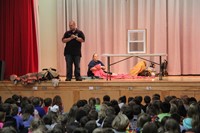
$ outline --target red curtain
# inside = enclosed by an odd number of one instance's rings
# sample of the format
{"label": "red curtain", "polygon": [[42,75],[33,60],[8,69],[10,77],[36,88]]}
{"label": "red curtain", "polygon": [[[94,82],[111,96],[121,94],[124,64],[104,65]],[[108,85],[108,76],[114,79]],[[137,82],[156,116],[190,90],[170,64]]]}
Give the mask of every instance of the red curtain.
{"label": "red curtain", "polygon": [[37,49],[36,32],[34,14],[34,3],[33,5],[34,0],[0,0],[0,60],[4,60],[5,62],[5,78],[8,79],[11,74],[16,74],[20,76],[31,72],[37,72],[38,70],[38,53]]}

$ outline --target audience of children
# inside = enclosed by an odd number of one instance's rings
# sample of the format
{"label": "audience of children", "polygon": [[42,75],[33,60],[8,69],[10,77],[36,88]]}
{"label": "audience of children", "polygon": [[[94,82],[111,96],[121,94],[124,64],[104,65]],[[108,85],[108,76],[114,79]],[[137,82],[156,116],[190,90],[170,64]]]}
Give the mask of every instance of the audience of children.
{"label": "audience of children", "polygon": [[28,98],[15,95],[0,103],[0,133],[200,133],[200,101],[198,101],[193,97],[184,96],[179,98],[172,96],[166,96],[162,102],[159,94],[155,94],[152,96],[145,96],[144,101],[145,105],[141,104],[143,100],[142,96],[130,97],[126,101],[126,96],[121,96],[118,100],[109,98],[111,96],[106,95],[102,98],[103,100],[101,104],[100,99],[92,97],[87,100],[80,100],[75,103],[68,112],[63,112],[62,98],[58,95],[53,98],[54,99],[48,98],[43,99],[38,97],[32,97]]}

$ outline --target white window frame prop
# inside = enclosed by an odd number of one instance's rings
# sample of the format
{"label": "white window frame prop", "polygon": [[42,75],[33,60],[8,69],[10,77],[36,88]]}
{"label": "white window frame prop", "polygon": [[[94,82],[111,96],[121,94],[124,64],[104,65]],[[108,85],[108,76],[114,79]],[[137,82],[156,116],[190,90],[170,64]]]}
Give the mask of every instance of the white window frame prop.
{"label": "white window frame prop", "polygon": [[[146,53],[146,30],[144,29],[140,30],[128,30],[128,42],[127,40],[128,44],[127,42],[128,46],[127,44],[128,53]],[[135,36],[136,38],[133,37]]]}

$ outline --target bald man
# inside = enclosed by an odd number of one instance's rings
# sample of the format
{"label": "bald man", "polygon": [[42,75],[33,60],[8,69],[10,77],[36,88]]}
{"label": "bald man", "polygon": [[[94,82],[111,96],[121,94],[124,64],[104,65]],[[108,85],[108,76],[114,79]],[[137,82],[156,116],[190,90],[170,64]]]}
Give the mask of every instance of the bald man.
{"label": "bald man", "polygon": [[73,65],[73,63],[75,67],[74,71],[74,75],[76,79],[76,81],[82,81],[82,79],[80,73],[80,60],[82,55],[81,54],[81,50],[82,42],[86,41],[85,40],[85,36],[84,33],[80,30],[76,28],[76,24],[75,21],[71,21],[70,20],[69,25],[70,30],[65,32],[64,37],[63,35],[62,42],[65,43],[66,43],[64,51],[64,54],[66,62],[66,71],[67,69],[66,76],[66,80],[64,81],[71,81],[72,77],[72,73]]}

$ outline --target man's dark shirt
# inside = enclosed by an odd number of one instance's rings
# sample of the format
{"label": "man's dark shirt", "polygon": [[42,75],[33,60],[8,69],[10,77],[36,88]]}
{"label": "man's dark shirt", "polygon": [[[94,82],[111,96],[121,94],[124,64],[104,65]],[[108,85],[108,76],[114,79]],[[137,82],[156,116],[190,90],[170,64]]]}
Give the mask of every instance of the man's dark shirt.
{"label": "man's dark shirt", "polygon": [[[83,56],[81,54],[81,42],[80,42],[75,39],[70,40],[68,43],[67,41],[64,51],[64,55],[67,56],[65,55],[70,55],[81,56],[79,57]],[[85,40],[85,36],[84,36],[83,32],[77,29],[73,32],[72,30],[65,32],[65,33],[62,39],[67,38],[68,38],[72,35],[74,34],[75,35],[83,39],[84,40]]]}

